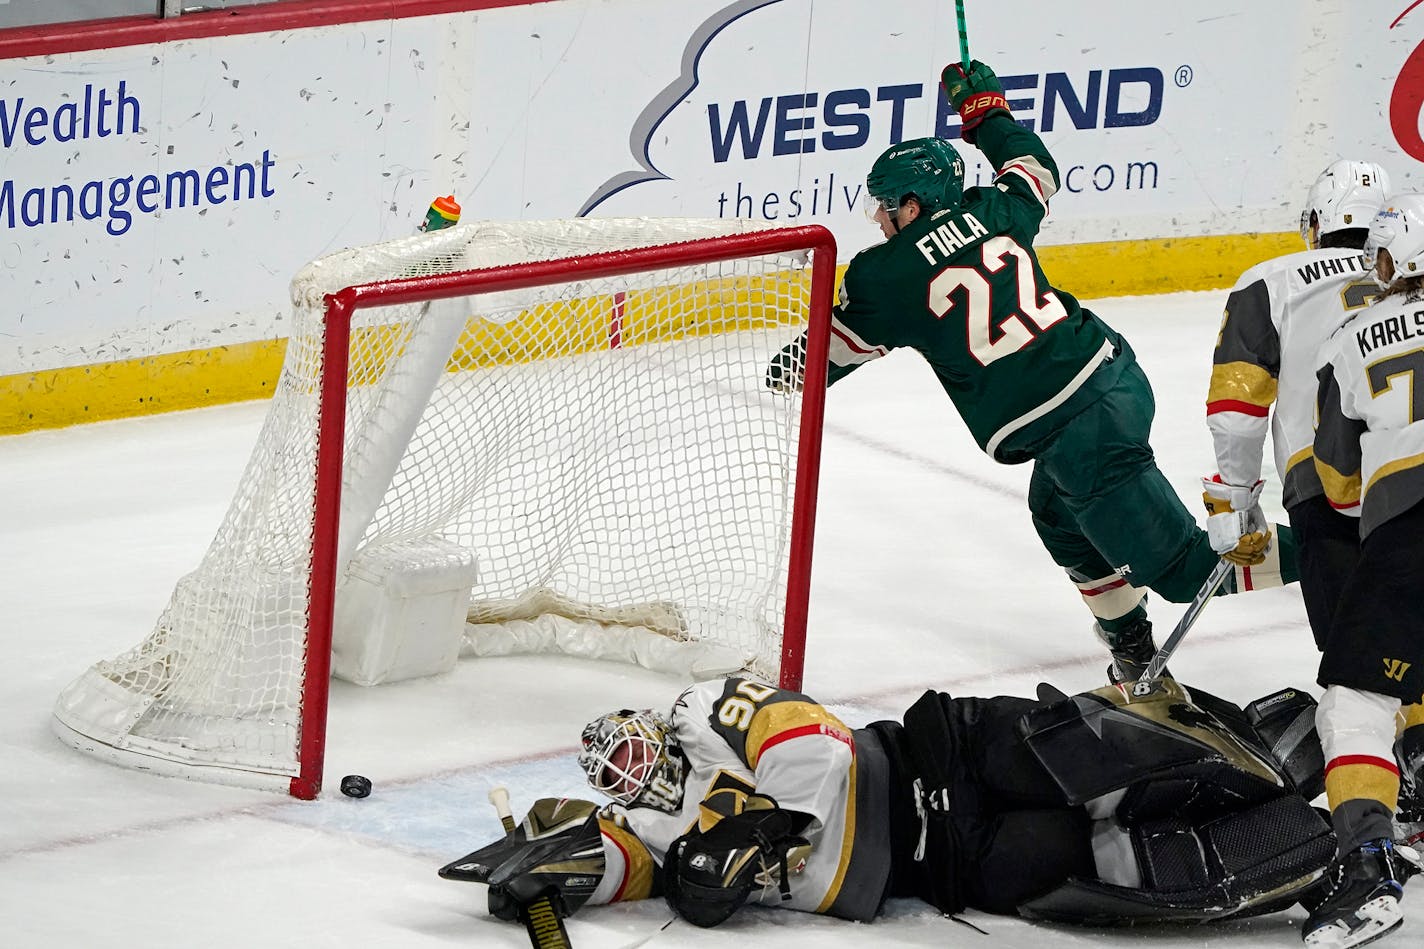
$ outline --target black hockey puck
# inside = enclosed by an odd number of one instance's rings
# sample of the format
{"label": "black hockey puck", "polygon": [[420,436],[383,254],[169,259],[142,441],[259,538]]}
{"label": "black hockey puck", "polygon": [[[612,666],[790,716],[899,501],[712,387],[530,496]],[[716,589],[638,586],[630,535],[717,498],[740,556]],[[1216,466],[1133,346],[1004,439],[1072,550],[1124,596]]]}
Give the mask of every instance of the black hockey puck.
{"label": "black hockey puck", "polygon": [[368,797],[371,793],[372,785],[370,780],[364,776],[352,774],[344,776],[341,780],[340,787],[342,793],[348,797],[360,799]]}

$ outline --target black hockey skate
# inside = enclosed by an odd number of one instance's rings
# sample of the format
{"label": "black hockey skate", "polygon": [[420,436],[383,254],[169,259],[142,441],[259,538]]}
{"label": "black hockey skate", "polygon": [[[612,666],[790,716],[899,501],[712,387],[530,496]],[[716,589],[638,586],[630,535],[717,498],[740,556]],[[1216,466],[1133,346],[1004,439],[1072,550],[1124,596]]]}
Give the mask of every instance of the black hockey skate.
{"label": "black hockey skate", "polygon": [[1357,849],[1334,860],[1327,869],[1317,898],[1302,929],[1304,943],[1314,949],[1347,949],[1372,942],[1400,926],[1403,920],[1401,902],[1404,882],[1419,871],[1418,856],[1407,848],[1397,848],[1393,841],[1382,838],[1367,842]]}
{"label": "black hockey skate", "polygon": [[[1109,682],[1114,685],[1138,680],[1147,670],[1156,654],[1157,649],[1152,636],[1152,622],[1144,618],[1112,634],[1105,632],[1100,625],[1095,624],[1094,630],[1099,639],[1109,647],[1113,660],[1107,669]],[[1169,672],[1164,669],[1161,675],[1168,676]]]}

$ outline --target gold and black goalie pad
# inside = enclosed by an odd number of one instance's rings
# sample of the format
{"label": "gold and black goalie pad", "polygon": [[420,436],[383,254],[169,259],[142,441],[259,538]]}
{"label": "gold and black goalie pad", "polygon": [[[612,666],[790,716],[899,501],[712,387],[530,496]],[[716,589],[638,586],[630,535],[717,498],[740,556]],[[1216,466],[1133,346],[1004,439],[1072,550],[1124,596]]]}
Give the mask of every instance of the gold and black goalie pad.
{"label": "gold and black goalie pad", "polygon": [[668,904],[679,916],[699,927],[710,928],[723,922],[745,903],[753,887],[780,886],[783,899],[790,899],[790,876],[802,868],[810,849],[808,841],[794,832],[808,823],[805,815],[781,808],[768,796],[729,790],[710,796],[700,804],[699,825],[672,843],[664,861],[664,891]]}
{"label": "gold and black goalie pad", "polygon": [[1304,799],[1312,800],[1325,792],[1325,759],[1315,720],[1317,701],[1301,689],[1286,688],[1252,702],[1244,710],[1248,720],[1280,769]]}
{"label": "gold and black goalie pad", "polygon": [[1068,697],[1028,713],[1018,724],[1019,733],[1071,804],[1083,804],[1117,791],[1126,791],[1115,812],[1122,821],[1174,814],[1187,805],[1209,812],[1218,807],[1266,800],[1294,791],[1240,708],[1195,689],[1187,690],[1169,677],[1111,686]]}
{"label": "gold and black goalie pad", "polygon": [[548,798],[537,800],[522,822],[503,838],[440,868],[441,878],[488,884],[489,912],[497,918],[525,922],[535,946],[553,947],[567,944],[560,919],[576,912],[592,895],[604,875],[605,861],[597,805],[587,801]]}
{"label": "gold and black goalie pad", "polygon": [[1094,926],[1129,925],[1140,922],[1196,922],[1261,915],[1289,908],[1318,894],[1317,882],[1335,853],[1335,838],[1328,819],[1298,795],[1288,795],[1195,821],[1170,816],[1144,822],[1130,829],[1141,882],[1129,888],[1094,879],[1071,878],[1061,885],[1018,906],[1018,912],[1027,918]]}

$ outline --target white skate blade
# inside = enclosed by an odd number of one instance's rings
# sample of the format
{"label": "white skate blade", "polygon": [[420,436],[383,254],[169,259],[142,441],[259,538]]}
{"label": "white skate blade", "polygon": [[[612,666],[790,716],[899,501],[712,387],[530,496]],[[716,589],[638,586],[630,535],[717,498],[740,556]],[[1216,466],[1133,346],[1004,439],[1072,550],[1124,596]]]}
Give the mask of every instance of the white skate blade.
{"label": "white skate blade", "polygon": [[1383,895],[1364,904],[1353,913],[1353,927],[1350,918],[1338,920],[1317,929],[1305,936],[1305,945],[1311,949],[1346,949],[1367,944],[1380,938],[1401,925],[1403,917],[1398,898],[1392,895]]}

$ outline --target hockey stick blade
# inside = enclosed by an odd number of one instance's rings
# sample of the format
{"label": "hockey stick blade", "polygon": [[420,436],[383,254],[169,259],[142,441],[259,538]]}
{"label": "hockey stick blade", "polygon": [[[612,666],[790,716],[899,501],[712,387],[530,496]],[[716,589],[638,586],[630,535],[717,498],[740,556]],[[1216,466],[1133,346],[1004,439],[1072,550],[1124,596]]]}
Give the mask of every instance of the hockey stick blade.
{"label": "hockey stick blade", "polygon": [[1152,680],[1160,677],[1163,670],[1187,633],[1193,626],[1208,602],[1213,598],[1233,569],[1231,562],[1221,559],[1198,591],[1168,638],[1157,652],[1142,676],[1140,680]]}

